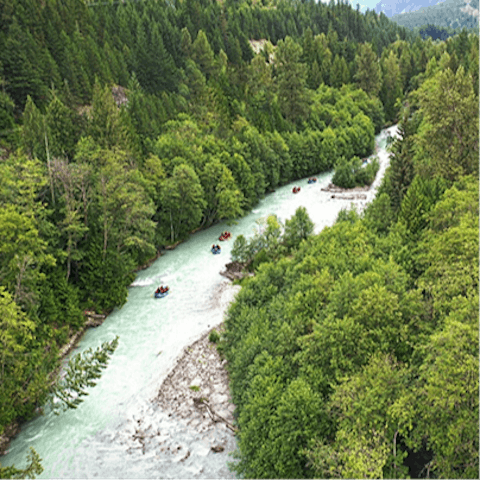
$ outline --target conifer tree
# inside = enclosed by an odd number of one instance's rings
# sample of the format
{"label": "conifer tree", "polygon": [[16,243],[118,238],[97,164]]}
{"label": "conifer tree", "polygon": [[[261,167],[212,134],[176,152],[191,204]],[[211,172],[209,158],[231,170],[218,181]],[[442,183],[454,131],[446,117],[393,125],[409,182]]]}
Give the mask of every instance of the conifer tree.
{"label": "conifer tree", "polygon": [[210,46],[210,45],[204,31],[200,30],[199,31],[196,38],[192,45],[192,58],[196,63],[199,67],[203,74],[207,80],[215,73],[216,67],[215,69],[214,53]]}
{"label": "conifer tree", "polygon": [[22,133],[22,143],[25,150],[31,157],[46,160],[46,152],[45,135],[46,135],[44,118],[40,111],[31,97],[27,96],[25,108],[23,116],[24,123]]}
{"label": "conifer tree", "polygon": [[478,140],[478,96],[474,93],[472,78],[461,65],[456,73],[449,69],[439,72],[432,78],[426,81],[418,91],[418,96],[423,118],[416,138],[418,142],[416,158],[418,163],[418,171],[427,176],[431,176],[434,173],[452,181],[465,174],[472,174],[477,175],[479,167],[478,160],[479,145]]}
{"label": "conifer tree", "polygon": [[377,55],[372,47],[372,45],[368,43],[360,44],[355,58],[356,72],[354,77],[359,87],[361,88],[371,96],[377,96],[380,90],[382,80],[381,71]]}
{"label": "conifer tree", "polygon": [[287,37],[284,41],[280,41],[277,47],[276,56],[277,83],[278,89],[278,99],[280,108],[283,114],[288,121],[299,124],[306,116],[308,112],[306,84],[306,67],[300,61],[302,51],[300,45],[296,44],[291,37]]}

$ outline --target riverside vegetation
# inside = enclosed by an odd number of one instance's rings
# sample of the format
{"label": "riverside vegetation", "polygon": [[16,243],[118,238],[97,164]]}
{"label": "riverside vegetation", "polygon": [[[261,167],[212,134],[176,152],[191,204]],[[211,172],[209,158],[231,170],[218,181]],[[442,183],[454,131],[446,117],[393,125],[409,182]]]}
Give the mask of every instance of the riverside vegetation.
{"label": "riverside vegetation", "polygon": [[[238,461],[233,467],[245,478],[477,478],[479,473],[478,382],[478,125],[477,101],[470,78],[461,70],[438,71],[410,96],[415,100],[415,112],[403,110],[399,139],[393,142],[391,162],[376,197],[361,216],[355,210],[343,211],[334,225],[288,249],[287,227],[282,237],[273,217],[264,232],[248,242],[238,236],[231,256],[255,269],[255,276],[242,279],[243,287],[227,315],[221,348],[227,359],[238,430]],[[291,219],[297,223],[300,211]]]}
{"label": "riverside vegetation", "polygon": [[[472,475],[479,465],[473,452],[478,440],[474,398],[477,358],[473,316],[478,263],[471,242],[477,227],[478,114],[478,36],[463,32],[443,43],[426,40],[372,12],[362,13],[343,3],[280,1],[162,1],[6,0],[0,6],[0,362],[0,435],[10,423],[31,418],[51,393],[60,350],[71,335],[85,327],[85,310],[107,313],[125,302],[135,269],[151,260],[164,247],[186,238],[192,230],[243,215],[267,192],[292,180],[347,164],[372,153],[375,132],[402,117],[402,139],[395,143],[391,169],[377,199],[361,219],[353,212],[343,213],[335,226],[305,242],[267,250],[229,315],[223,347],[230,360],[232,391],[237,397],[241,472],[247,476],[352,476],[401,475],[408,471],[441,475]],[[0,469],[1,476],[33,476],[38,457],[24,470]],[[259,54],[252,49],[250,39],[266,40]]]}

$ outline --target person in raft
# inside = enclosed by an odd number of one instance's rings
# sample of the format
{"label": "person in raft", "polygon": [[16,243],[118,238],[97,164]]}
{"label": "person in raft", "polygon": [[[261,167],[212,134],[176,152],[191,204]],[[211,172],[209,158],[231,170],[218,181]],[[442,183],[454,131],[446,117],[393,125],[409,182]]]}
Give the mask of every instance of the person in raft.
{"label": "person in raft", "polygon": [[159,286],[156,291],[155,293],[157,294],[160,293],[160,294],[165,293],[169,290],[169,287],[168,286],[164,288],[163,286]]}

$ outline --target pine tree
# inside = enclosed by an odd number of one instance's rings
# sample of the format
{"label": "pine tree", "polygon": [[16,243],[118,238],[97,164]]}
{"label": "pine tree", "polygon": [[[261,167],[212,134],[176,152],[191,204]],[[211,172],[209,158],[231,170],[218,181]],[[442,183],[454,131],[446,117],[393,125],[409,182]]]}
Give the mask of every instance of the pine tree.
{"label": "pine tree", "polygon": [[357,53],[355,57],[356,71],[354,77],[359,87],[361,88],[371,96],[377,96],[380,90],[382,80],[381,71],[377,56],[370,43],[365,43],[360,45]]}
{"label": "pine tree", "polygon": [[280,41],[277,47],[276,58],[277,79],[278,91],[278,100],[280,108],[286,119],[294,123],[299,124],[307,115],[306,66],[300,62],[302,52],[301,48],[291,37],[287,37],[284,41]]}

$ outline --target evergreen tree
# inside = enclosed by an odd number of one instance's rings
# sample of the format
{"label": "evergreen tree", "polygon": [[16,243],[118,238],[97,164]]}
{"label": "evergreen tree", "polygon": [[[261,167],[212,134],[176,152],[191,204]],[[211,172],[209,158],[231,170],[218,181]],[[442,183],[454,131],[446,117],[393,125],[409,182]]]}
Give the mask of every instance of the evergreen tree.
{"label": "evergreen tree", "polygon": [[330,85],[336,88],[340,88],[344,84],[349,83],[350,77],[349,70],[346,62],[344,57],[339,57],[341,56],[336,55],[333,62],[331,69],[330,76]]}
{"label": "evergreen tree", "polygon": [[73,111],[65,106],[53,91],[53,97],[47,107],[45,118],[45,122],[48,135],[48,142],[49,152],[52,157],[65,157],[69,159],[73,159],[75,150],[76,143],[78,142],[80,121],[78,115]]}
{"label": "evergreen tree", "polygon": [[32,98],[28,95],[23,115],[24,119],[24,125],[22,131],[22,143],[26,153],[35,158],[46,160],[46,150],[47,146],[46,141],[46,135],[45,122],[42,114],[35,104]]}
{"label": "evergreen tree", "polygon": [[306,78],[307,72],[304,64],[300,62],[302,50],[300,46],[291,37],[287,37],[284,41],[280,41],[277,46],[276,57],[276,63],[278,94],[278,100],[281,111],[287,120],[295,124],[300,124],[306,116],[308,112],[306,84]]}
{"label": "evergreen tree", "polygon": [[382,57],[381,65],[382,69],[382,75],[383,81],[380,96],[384,106],[386,119],[388,121],[395,122],[401,102],[403,96],[402,91],[402,81],[401,72],[399,67],[397,58],[393,51],[390,51],[388,57]]}
{"label": "evergreen tree", "polygon": [[214,53],[210,46],[210,45],[204,31],[200,30],[199,31],[196,38],[191,47],[192,53],[192,58],[196,63],[207,80],[213,75],[215,74],[216,68],[214,58]]}
{"label": "evergreen tree", "polygon": [[174,168],[173,175],[164,181],[161,188],[161,198],[158,207],[161,211],[161,224],[164,237],[169,239],[173,244],[178,239],[184,238],[193,230],[199,226],[206,203],[204,199],[204,194],[202,186],[198,177],[192,167],[184,164],[180,164]]}
{"label": "evergreen tree", "polygon": [[473,90],[472,77],[465,73],[464,67],[460,67],[455,75],[450,69],[438,72],[433,78],[426,81],[418,91],[418,96],[423,119],[416,138],[418,143],[416,158],[420,172],[427,176],[431,176],[433,172],[450,180],[454,180],[465,174],[478,174],[478,111],[476,107],[478,99]]}
{"label": "evergreen tree", "polygon": [[376,52],[373,50],[372,45],[368,43],[360,44],[355,58],[356,72],[354,77],[360,89],[361,88],[371,96],[377,96],[381,87],[382,78],[381,71]]}

